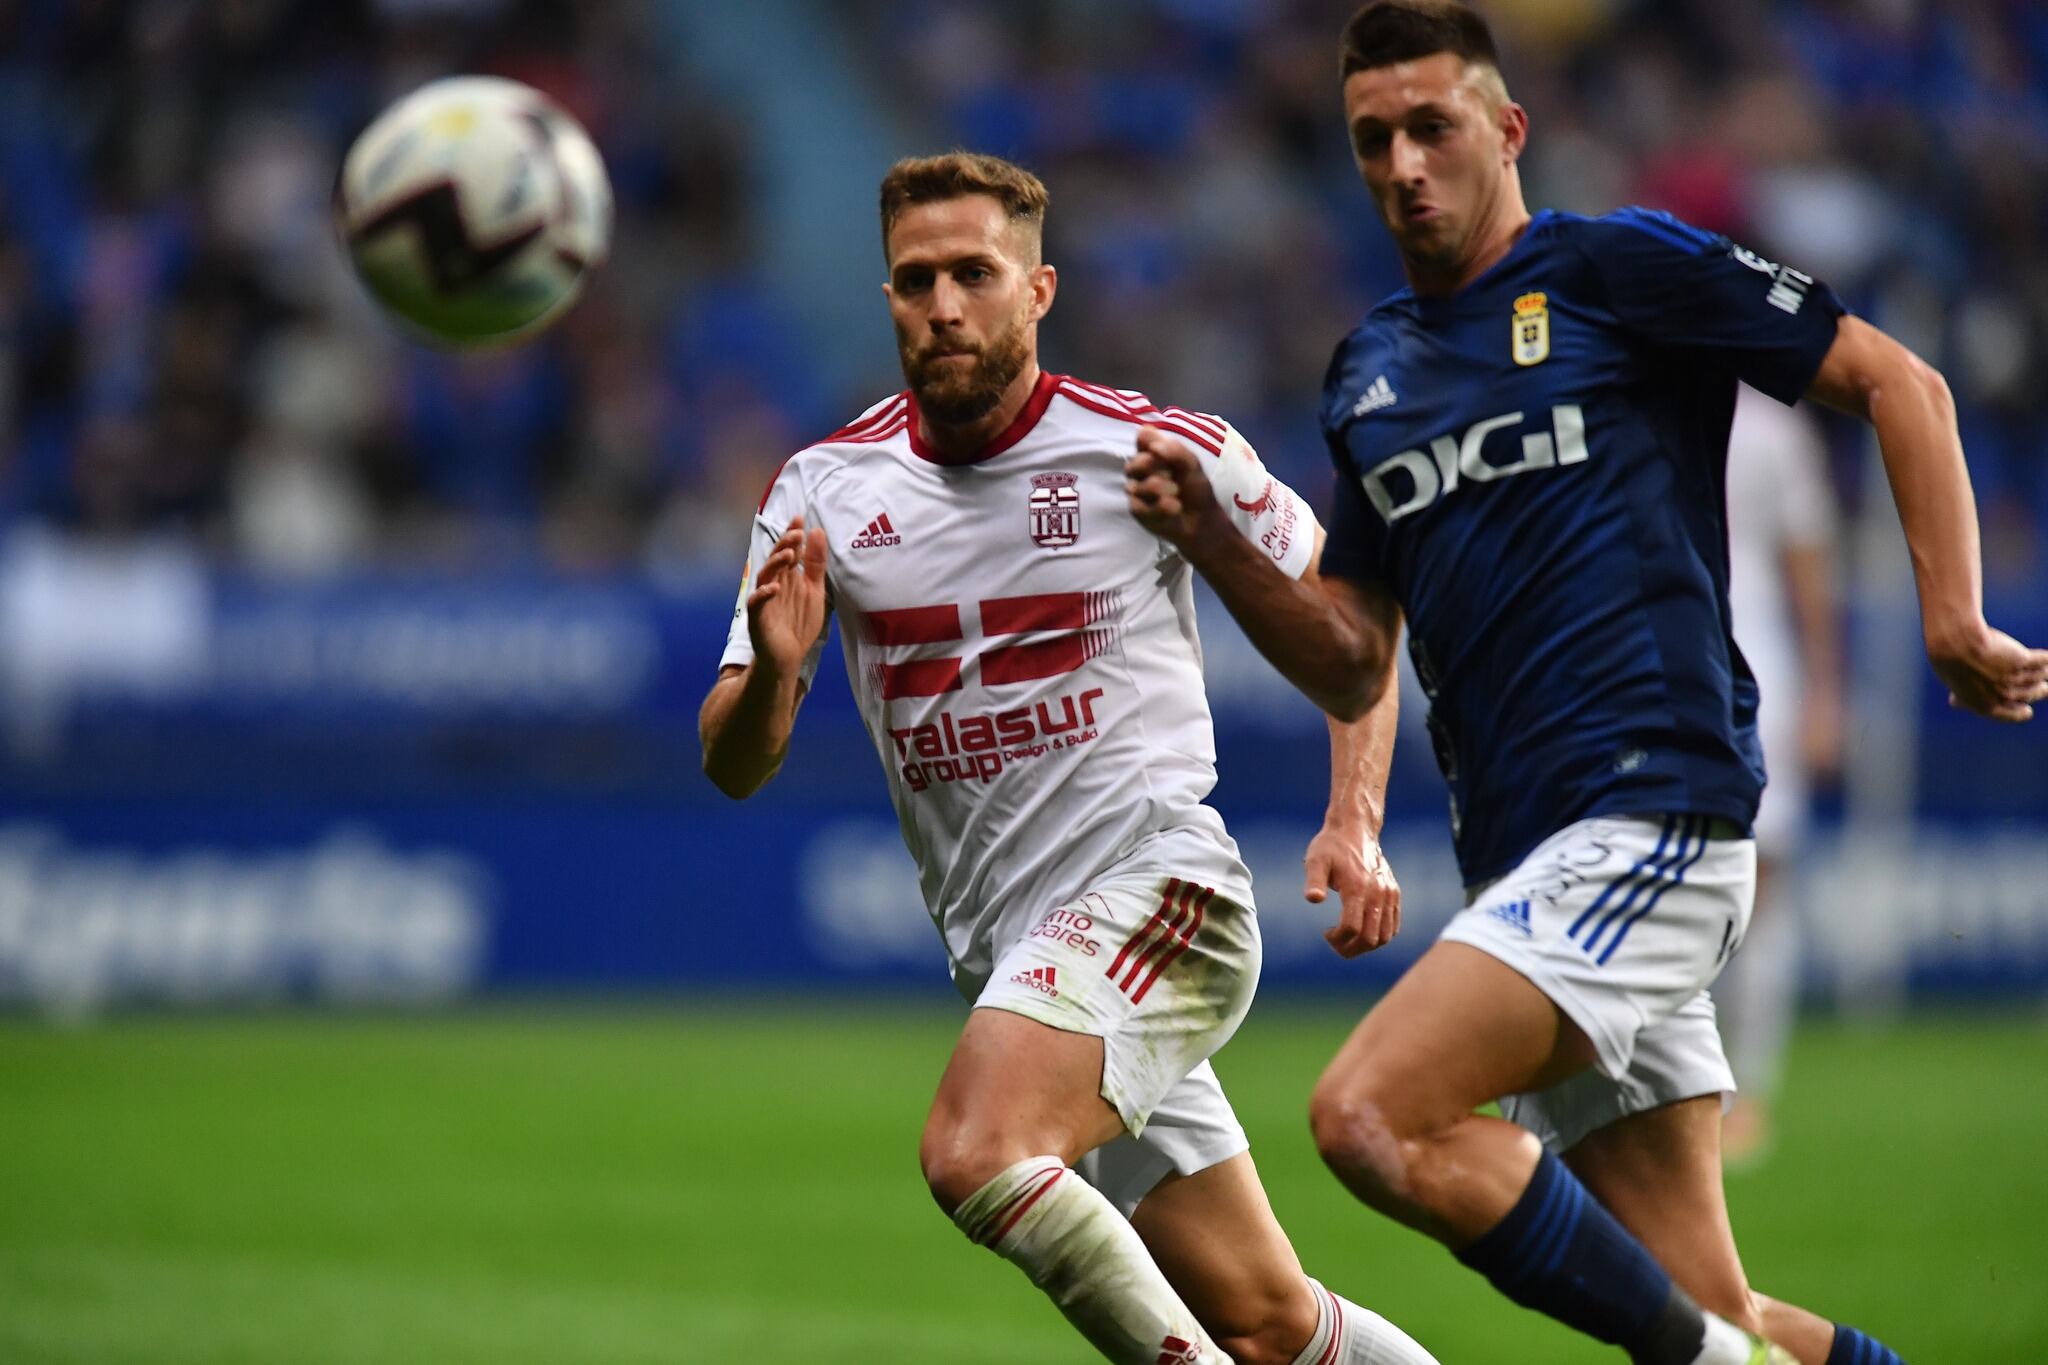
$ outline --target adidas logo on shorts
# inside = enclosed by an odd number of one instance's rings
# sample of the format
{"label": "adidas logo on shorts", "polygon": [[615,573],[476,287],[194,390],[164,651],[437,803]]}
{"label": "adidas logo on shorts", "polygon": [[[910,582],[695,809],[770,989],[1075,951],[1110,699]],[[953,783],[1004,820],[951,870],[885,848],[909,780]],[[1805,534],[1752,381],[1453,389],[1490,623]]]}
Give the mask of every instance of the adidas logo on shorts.
{"label": "adidas logo on shorts", "polygon": [[1060,994],[1056,987],[1056,967],[1040,967],[1015,974],[1010,980],[1012,984],[1020,984],[1036,990],[1056,1000]]}
{"label": "adidas logo on shorts", "polygon": [[1198,1365],[1200,1358],[1199,1348],[1196,1344],[1174,1336],[1167,1336],[1162,1343],[1156,1365]]}
{"label": "adidas logo on shorts", "polygon": [[1530,915],[1531,901],[1525,900],[1504,903],[1493,907],[1488,911],[1489,915],[1516,930],[1526,937],[1534,937]]}

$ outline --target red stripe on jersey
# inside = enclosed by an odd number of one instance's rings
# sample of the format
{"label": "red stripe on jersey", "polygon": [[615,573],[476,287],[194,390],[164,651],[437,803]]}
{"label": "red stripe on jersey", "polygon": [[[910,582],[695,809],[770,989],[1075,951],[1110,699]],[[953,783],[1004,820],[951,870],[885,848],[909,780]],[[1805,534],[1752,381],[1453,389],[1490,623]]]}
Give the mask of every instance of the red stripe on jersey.
{"label": "red stripe on jersey", "polygon": [[879,685],[883,701],[906,698],[934,696],[962,689],[962,662],[959,657],[894,663],[882,663],[877,666]]}
{"label": "red stripe on jersey", "polygon": [[1063,385],[1061,391],[1066,397],[1084,407],[1101,415],[1130,423],[1136,426],[1154,426],[1186,439],[1212,455],[1221,456],[1221,443],[1189,426],[1183,425],[1161,415],[1140,416],[1125,409],[1112,406],[1101,400],[1074,388]]}
{"label": "red stripe on jersey", "polygon": [[1184,926],[1177,928],[1177,939],[1168,950],[1157,959],[1150,974],[1131,997],[1133,1005],[1141,1003],[1151,988],[1163,974],[1192,944],[1203,922],[1205,907],[1214,894],[1213,888],[1200,888],[1191,901],[1192,916]]}
{"label": "red stripe on jersey", "polygon": [[873,413],[841,428],[785,458],[767,484],[756,510],[763,513],[773,489],[790,460],[804,451],[835,442],[864,443],[886,439],[899,433],[907,419],[909,395],[907,390],[888,401]]}
{"label": "red stripe on jersey", "polygon": [[881,427],[873,429],[852,437],[842,439],[841,444],[870,444],[892,439],[903,433],[908,425],[908,415],[900,414]]}
{"label": "red stripe on jersey", "polygon": [[1064,376],[1069,383],[1084,389],[1106,401],[1118,404],[1134,414],[1148,419],[1161,418],[1192,426],[1221,442],[1227,438],[1228,428],[1221,418],[1179,407],[1158,405],[1140,392],[1114,390],[1069,376]]}
{"label": "red stripe on jersey", "polygon": [[1061,675],[1079,669],[1088,657],[1081,635],[1073,634],[1045,642],[988,649],[980,656],[981,680],[984,686],[1000,686]]}
{"label": "red stripe on jersey", "polygon": [[865,616],[864,635],[869,643],[877,645],[905,645],[947,642],[963,638],[958,604],[939,605],[872,611]]}
{"label": "red stripe on jersey", "polygon": [[824,444],[852,439],[860,439],[905,413],[910,396],[907,391],[897,395],[871,414],[837,430],[816,444]]}
{"label": "red stripe on jersey", "polygon": [[1072,592],[984,600],[980,605],[983,633],[990,636],[1008,635],[1030,631],[1078,630],[1088,623],[1086,593]]}

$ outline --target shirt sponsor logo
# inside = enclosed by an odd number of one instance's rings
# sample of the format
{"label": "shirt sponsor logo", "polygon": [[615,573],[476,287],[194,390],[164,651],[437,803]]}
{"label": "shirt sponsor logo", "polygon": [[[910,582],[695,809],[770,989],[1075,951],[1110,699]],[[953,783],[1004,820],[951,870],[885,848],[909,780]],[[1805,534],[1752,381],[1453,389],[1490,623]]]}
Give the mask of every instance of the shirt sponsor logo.
{"label": "shirt sponsor logo", "polygon": [[1769,260],[1746,247],[1731,245],[1730,254],[1733,259],[1748,268],[1773,277],[1773,285],[1765,300],[1769,305],[1793,316],[1801,311],[1814,281],[1811,276]]}
{"label": "shirt sponsor logo", "polygon": [[1102,688],[1090,688],[1077,695],[1065,694],[1029,705],[991,713],[976,713],[956,718],[952,713],[942,713],[936,722],[888,730],[900,762],[899,775],[912,792],[924,792],[934,785],[955,782],[991,782],[1012,764],[1075,748],[1100,738],[1094,703],[1106,694]]}
{"label": "shirt sponsor logo", "polygon": [[1270,506],[1274,490],[1274,480],[1268,478],[1259,497],[1249,503],[1240,497],[1233,495],[1233,503],[1241,510],[1254,517],[1263,514]]}
{"label": "shirt sponsor logo", "polygon": [[1100,940],[1089,936],[1098,924],[1094,915],[1068,905],[1051,911],[1026,933],[1028,938],[1050,941],[1087,957],[1096,957],[1100,950]]}
{"label": "shirt sponsor logo", "polygon": [[1485,483],[1538,470],[1583,463],[1589,458],[1583,410],[1578,404],[1553,406],[1549,429],[1521,432],[1521,459],[1499,464],[1489,462],[1484,452],[1488,440],[1496,431],[1511,431],[1524,425],[1525,413],[1518,411],[1486,419],[1460,434],[1434,437],[1427,450],[1413,449],[1398,453],[1367,471],[1360,480],[1363,491],[1389,525],[1424,509],[1456,491],[1462,481]]}
{"label": "shirt sponsor logo", "polygon": [[1078,476],[1070,473],[1055,472],[1033,475],[1029,501],[1029,524],[1032,541],[1042,546],[1055,549],[1070,547],[1077,542],[1079,527],[1079,511]]}
{"label": "shirt sponsor logo", "polygon": [[[1293,538],[1299,524],[1299,510],[1295,499],[1291,495],[1280,498],[1279,510],[1271,525],[1260,534],[1259,542],[1271,555],[1276,562],[1284,562],[1292,545]],[[1262,501],[1272,498],[1273,487],[1269,480],[1268,491]]]}
{"label": "shirt sponsor logo", "polygon": [[1512,354],[1517,366],[1530,367],[1543,362],[1550,353],[1549,313],[1547,295],[1542,292],[1530,292],[1515,299],[1512,327]]}

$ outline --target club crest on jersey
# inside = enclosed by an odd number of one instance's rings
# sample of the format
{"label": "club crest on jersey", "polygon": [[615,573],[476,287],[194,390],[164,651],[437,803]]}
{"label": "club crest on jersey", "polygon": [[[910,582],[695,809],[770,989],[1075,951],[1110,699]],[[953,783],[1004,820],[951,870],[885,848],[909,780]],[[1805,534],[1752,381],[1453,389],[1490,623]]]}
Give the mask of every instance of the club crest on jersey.
{"label": "club crest on jersey", "polygon": [[1519,366],[1527,367],[1542,363],[1550,353],[1549,313],[1547,295],[1542,292],[1530,292],[1515,299],[1512,326],[1513,358]]}
{"label": "club crest on jersey", "polygon": [[1078,476],[1070,473],[1054,472],[1034,475],[1029,500],[1029,519],[1031,538],[1038,545],[1055,549],[1072,546],[1078,540],[1079,512]]}

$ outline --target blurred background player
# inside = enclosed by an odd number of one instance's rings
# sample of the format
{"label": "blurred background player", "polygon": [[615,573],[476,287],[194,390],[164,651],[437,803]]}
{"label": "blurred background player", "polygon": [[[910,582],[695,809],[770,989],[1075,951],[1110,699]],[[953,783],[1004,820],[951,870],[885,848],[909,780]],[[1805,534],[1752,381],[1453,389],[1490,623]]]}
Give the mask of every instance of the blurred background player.
{"label": "blurred background player", "polygon": [[1731,1167],[1759,1160],[1768,1153],[1771,1101],[1779,1087],[1801,988],[1803,858],[1814,784],[1832,784],[1840,776],[1845,719],[1837,510],[1824,435],[1810,414],[1772,402],[1743,385],[1730,432],[1727,471],[1730,607],[1735,639],[1756,680],[1759,697],[1758,728],[1768,774],[1755,821],[1757,864],[1755,910],[1741,945],[1713,987],[1717,1018],[1738,1089],[1723,1122],[1723,1156]]}
{"label": "blurred background player", "polygon": [[1433,1359],[1393,1326],[1307,1280],[1258,1183],[1245,1138],[1207,1060],[1237,1030],[1256,988],[1260,950],[1249,875],[1206,796],[1216,780],[1187,564],[1126,514],[1119,487],[1125,452],[1151,423],[1195,443],[1233,508],[1227,528],[1286,575],[1312,577],[1321,528],[1222,420],[1039,370],[1036,326],[1053,304],[1057,276],[1039,254],[1047,191],[1030,172],[995,158],[958,154],[898,162],[881,185],[888,298],[908,388],[785,464],[764,496],[729,643],[703,713],[704,768],[729,796],[749,797],[780,768],[832,614],[841,617],[849,675],[961,993],[974,1003],[928,1117],[920,1159],[933,1195],[968,1237],[1020,1267],[1102,1353],[1122,1365],[1425,1365]]}
{"label": "blurred background player", "polygon": [[1358,1198],[1443,1242],[1511,1299],[1628,1351],[1639,1365],[1870,1365],[1899,1359],[1878,1341],[1750,1289],[1729,1225],[1718,1154],[1722,1097],[1734,1088],[1706,990],[1747,928],[1755,885],[1753,822],[1762,775],[1754,684],[1729,636],[1724,467],[1738,379],[1788,404],[1807,394],[1873,423],[1914,560],[1928,658],[1960,708],[2019,723],[2048,692],[2048,651],[2031,650],[1984,621],[1977,519],[1949,392],[1939,373],[1844,308],[1827,285],[1669,216],[1628,208],[1597,218],[1527,210],[1515,168],[1529,137],[1528,114],[1509,98],[1486,23],[1458,0],[1375,0],[1346,25],[1339,53],[1356,164],[1403,256],[1411,288],[1387,299],[1337,347],[1321,414],[1339,476],[1320,580],[1290,581],[1213,529],[1222,514],[1193,454],[1161,437],[1132,462],[1133,512],[1187,554],[1267,657],[1335,717],[1370,715],[1404,614],[1445,780],[1468,904],[1342,1047],[1317,1088],[1310,1115],[1322,1156]]}

